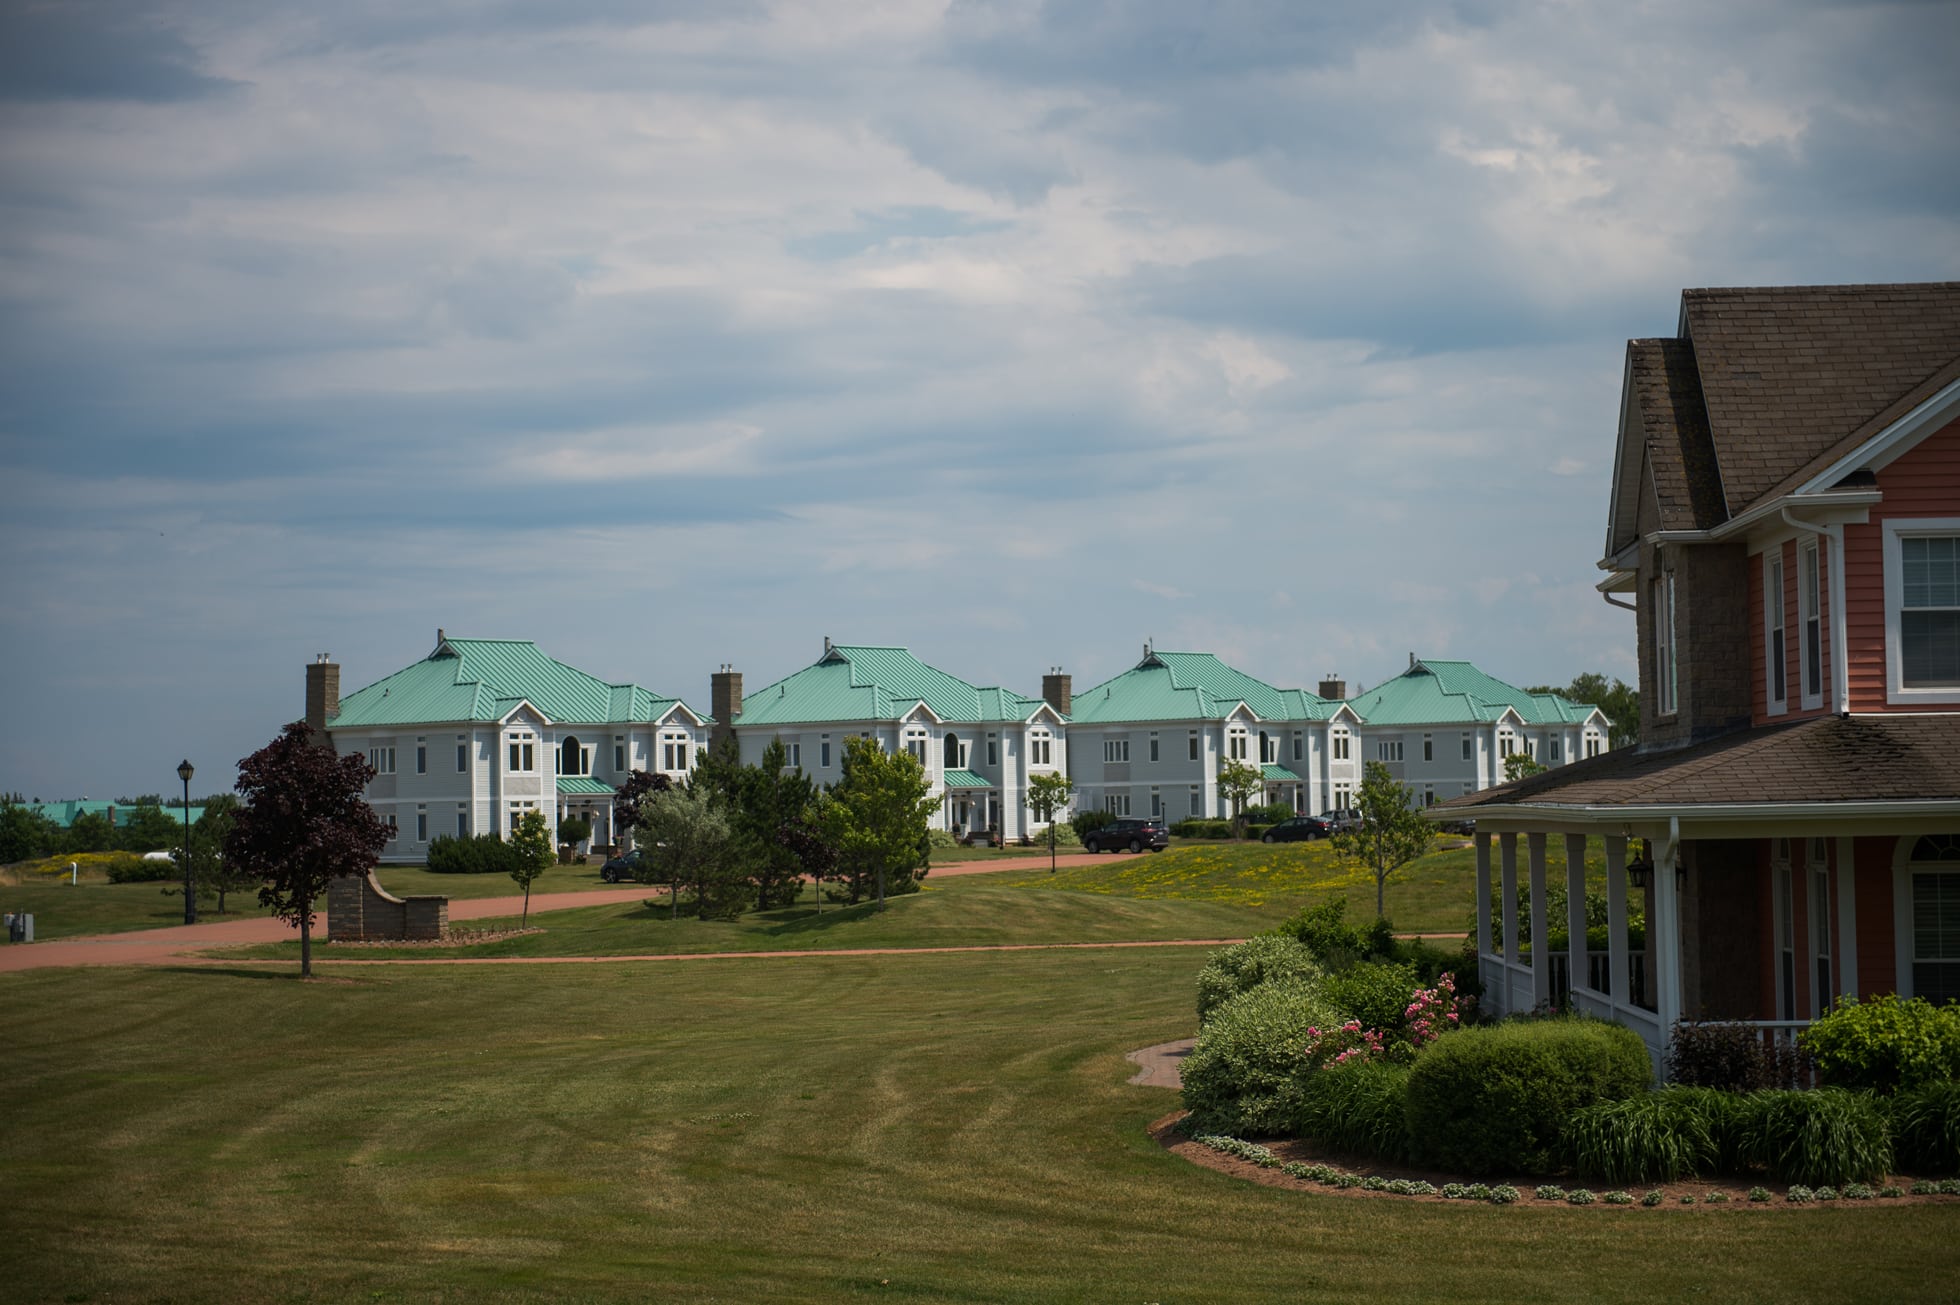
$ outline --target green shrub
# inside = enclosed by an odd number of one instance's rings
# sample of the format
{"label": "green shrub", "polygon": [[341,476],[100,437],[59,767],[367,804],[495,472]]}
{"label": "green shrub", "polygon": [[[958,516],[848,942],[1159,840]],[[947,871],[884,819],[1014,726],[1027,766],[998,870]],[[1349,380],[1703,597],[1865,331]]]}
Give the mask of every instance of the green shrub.
{"label": "green shrub", "polygon": [[576,844],[584,841],[592,835],[592,821],[586,816],[570,816],[560,821],[557,830],[558,841],[562,844]]}
{"label": "green shrub", "polygon": [[1616,1183],[1671,1182],[1712,1168],[1717,1157],[1706,1118],[1694,1099],[1663,1090],[1616,1100],[1602,1101],[1574,1112],[1567,1121],[1565,1135],[1571,1162],[1581,1175]]}
{"label": "green shrub", "polygon": [[1960,1005],[1935,1006],[1922,998],[1905,999],[1889,994],[1862,1001],[1847,997],[1837,1007],[1799,1034],[1799,1043],[1815,1063],[1820,1080],[1827,1085],[1889,1094],[1929,1082],[1960,1078]]}
{"label": "green shrub", "polygon": [[1322,977],[1321,968],[1306,948],[1290,938],[1264,934],[1212,953],[1197,977],[1197,1015],[1202,1026],[1223,1002],[1261,984],[1283,979],[1317,985]]}
{"label": "green shrub", "polygon": [[1214,1010],[1181,1068],[1184,1104],[1207,1128],[1238,1133],[1273,1136],[1287,1131],[1298,1114],[1304,1078],[1315,1071],[1305,1068],[1304,1059],[1319,1030],[1337,1026],[1340,1016],[1310,983],[1286,979],[1260,984],[1228,1000]]}
{"label": "green shrub", "polygon": [[1272,803],[1274,804],[1250,805],[1244,810],[1243,817],[1249,825],[1269,826],[1291,818],[1298,813],[1287,803]]}
{"label": "green shrub", "polygon": [[1410,1158],[1406,1105],[1408,1067],[1381,1061],[1353,1061],[1306,1073],[1293,1129],[1297,1134],[1338,1151],[1369,1155],[1386,1162],[1402,1162]]}
{"label": "green shrub", "polygon": [[1114,813],[1101,809],[1092,808],[1075,811],[1070,820],[1078,838],[1085,837],[1089,834],[1113,824],[1117,818]]}
{"label": "green shrub", "polygon": [[1750,1095],[1711,1088],[1671,1084],[1656,1094],[1667,1099],[1670,1109],[1697,1116],[1709,1145],[1705,1163],[1708,1169],[1718,1173],[1739,1174],[1751,1168],[1751,1133],[1754,1126],[1755,1109]]}
{"label": "green shrub", "polygon": [[942,829],[928,829],[926,839],[928,846],[935,850],[950,849],[959,846],[959,840],[951,831]]}
{"label": "green shrub", "polygon": [[1600,1101],[1622,1099],[1647,1091],[1653,1075],[1644,1042],[1630,1029],[1601,1021],[1565,1018],[1466,1029],[1447,1035],[1423,1050],[1415,1062],[1408,1085],[1409,1124],[1415,1154],[1448,1169],[1469,1173],[1552,1172],[1564,1155],[1563,1128],[1572,1112]]}
{"label": "green shrub", "polygon": [[1809,1081],[1808,1057],[1798,1049],[1780,1044],[1774,1046],[1765,1041],[1761,1030],[1747,1024],[1681,1020],[1670,1031],[1666,1059],[1667,1075],[1673,1083],[1742,1092],[1768,1088],[1790,1088]]}
{"label": "green shrub", "polygon": [[1345,919],[1346,901],[1342,898],[1333,898],[1299,912],[1277,926],[1275,932],[1295,938],[1307,947],[1330,969],[1340,969],[1352,964],[1373,959],[1395,959],[1399,954],[1392,924],[1381,917],[1363,929],[1350,924]]}
{"label": "green shrub", "polygon": [[1869,1095],[1832,1087],[1813,1091],[1771,1090],[1748,1094],[1747,1157],[1767,1170],[1779,1182],[1812,1185],[1870,1181],[1886,1174],[1893,1160],[1889,1129],[1882,1107]]}
{"label": "green shrub", "polygon": [[1352,966],[1338,974],[1329,975],[1322,983],[1323,993],[1333,1005],[1361,1023],[1364,1028],[1394,1035],[1406,1029],[1406,1012],[1418,984],[1418,975],[1412,966],[1388,962],[1371,962]]}
{"label": "green shrub", "polygon": [[1232,821],[1202,818],[1190,818],[1171,825],[1168,832],[1177,837],[1190,838],[1224,839],[1233,837]]}
{"label": "green shrub", "polygon": [[147,859],[134,853],[122,853],[106,859],[103,867],[110,883],[129,883],[181,880],[182,873],[178,859]]}
{"label": "green shrub", "polygon": [[1891,1102],[1891,1122],[1899,1166],[1912,1173],[1928,1175],[1960,1173],[1960,1082],[1947,1081],[1925,1084],[1898,1094]]}
{"label": "green shrub", "polygon": [[473,837],[437,836],[430,844],[427,861],[429,870],[434,873],[461,874],[508,874],[519,861],[518,851],[494,833],[484,833]]}
{"label": "green shrub", "polygon": [[[1053,823],[1054,842],[1057,847],[1079,846],[1080,841],[1073,823],[1068,820],[1059,820]],[[1044,847],[1049,843],[1048,829],[1044,825],[1033,836],[1035,842]]]}

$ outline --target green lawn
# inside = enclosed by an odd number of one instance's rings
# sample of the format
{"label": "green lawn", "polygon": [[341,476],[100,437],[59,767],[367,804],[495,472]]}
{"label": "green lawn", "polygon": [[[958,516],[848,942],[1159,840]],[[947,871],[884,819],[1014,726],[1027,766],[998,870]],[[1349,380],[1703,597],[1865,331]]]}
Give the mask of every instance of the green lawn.
{"label": "green lawn", "polygon": [[[165,895],[166,882],[119,884],[83,882],[73,887],[65,881],[0,887],[0,911],[33,913],[37,942],[84,935],[166,927],[183,923],[183,898],[179,895]],[[199,901],[199,918],[204,922],[265,914],[257,904],[256,890],[227,895],[227,915],[219,916],[214,901]]]}
{"label": "green lawn", "polygon": [[1198,948],[551,967],[366,969],[313,983],[246,969],[46,971],[0,976],[0,1075],[9,1125],[0,1132],[0,1278],[8,1301],[160,1300],[487,1301],[534,1299],[822,1302],[873,1297],[925,1302],[1627,1301],[1908,1301],[1949,1295],[1960,1211],[1943,1206],[1695,1211],[1533,1209],[1345,1198],[1264,1188],[1183,1163],[1149,1142],[1144,1127],[1176,1104],[1172,1093],[1128,1086],[1123,1050],[1189,1033]]}
{"label": "green lawn", "polygon": [[[699,921],[688,916],[689,897],[681,895],[681,919],[671,918],[667,892],[651,885],[643,902],[587,907],[532,917],[540,931],[442,951],[443,956],[567,956],[740,951],[950,946],[1239,937],[1269,929],[1290,911],[1280,904],[1257,907],[1218,901],[1177,901],[1024,891],[1030,881],[1047,878],[1046,872],[1007,871],[931,881],[920,893],[891,897],[883,914],[868,902],[850,908],[827,902],[819,913],[807,888],[795,907],[750,914],[733,921]],[[431,949],[362,947],[345,952],[360,959],[394,956],[427,957]],[[235,949],[229,956],[298,957],[297,943]],[[470,923],[468,927],[493,929],[517,925],[515,917]],[[329,959],[340,953],[329,943],[322,951],[316,943],[316,956]]]}

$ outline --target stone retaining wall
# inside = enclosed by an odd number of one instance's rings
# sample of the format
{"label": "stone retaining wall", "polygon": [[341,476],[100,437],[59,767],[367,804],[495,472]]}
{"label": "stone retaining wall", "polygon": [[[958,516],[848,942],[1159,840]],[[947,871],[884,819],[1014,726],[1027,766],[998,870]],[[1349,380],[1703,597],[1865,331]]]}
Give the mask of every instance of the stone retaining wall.
{"label": "stone retaining wall", "polygon": [[448,897],[427,895],[398,898],[385,891],[371,875],[345,876],[330,881],[327,904],[328,941],[352,941],[439,940],[445,935],[448,919]]}

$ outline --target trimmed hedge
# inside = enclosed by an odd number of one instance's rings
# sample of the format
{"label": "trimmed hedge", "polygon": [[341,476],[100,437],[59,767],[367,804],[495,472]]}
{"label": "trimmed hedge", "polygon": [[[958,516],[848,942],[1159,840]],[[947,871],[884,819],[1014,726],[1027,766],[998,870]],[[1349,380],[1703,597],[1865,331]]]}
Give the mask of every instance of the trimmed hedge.
{"label": "trimmed hedge", "polygon": [[1798,1035],[1799,1045],[1814,1061],[1820,1080],[1827,1085],[1889,1094],[1936,1081],[1960,1079],[1960,1005],[1936,1006],[1922,998],[1902,999],[1893,993],[1861,1001],[1850,997]]}
{"label": "trimmed hedge", "polygon": [[1199,838],[1228,839],[1233,837],[1232,821],[1203,818],[1189,818],[1170,825],[1168,832],[1174,836],[1184,838]]}
{"label": "trimmed hedge", "polygon": [[430,843],[427,859],[428,869],[434,873],[463,874],[508,874],[521,862],[521,856],[515,847],[506,843],[495,833],[485,833],[472,837],[438,836]]}
{"label": "trimmed hedge", "polygon": [[1628,1098],[1648,1091],[1653,1076],[1645,1044],[1633,1030],[1600,1021],[1569,1018],[1508,1023],[1458,1031],[1425,1048],[1413,1067],[1408,1084],[1408,1121],[1416,1155],[1447,1169],[1474,1174],[1553,1171],[1565,1154],[1564,1127],[1572,1112],[1600,1102]]}
{"label": "trimmed hedge", "polygon": [[1318,1031],[1337,1027],[1342,1018],[1312,984],[1296,979],[1281,979],[1252,987],[1218,1006],[1202,1029],[1193,1050],[1180,1067],[1184,1103],[1202,1126],[1215,1130],[1269,1136],[1284,1133],[1293,1125],[1300,1107],[1304,1078],[1316,1072],[1305,1067],[1306,1057]]}
{"label": "trimmed hedge", "polygon": [[1197,977],[1197,1013],[1201,1027],[1215,1009],[1228,1000],[1263,983],[1283,980],[1314,984],[1320,982],[1323,971],[1310,952],[1296,940],[1276,935],[1259,935],[1211,954]]}

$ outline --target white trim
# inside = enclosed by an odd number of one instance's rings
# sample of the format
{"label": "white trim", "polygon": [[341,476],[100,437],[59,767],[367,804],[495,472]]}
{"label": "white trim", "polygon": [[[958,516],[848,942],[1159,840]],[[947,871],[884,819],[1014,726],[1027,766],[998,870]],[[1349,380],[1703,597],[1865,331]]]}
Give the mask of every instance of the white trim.
{"label": "white trim", "polygon": [[[1789,694],[1788,671],[1788,624],[1783,582],[1784,562],[1782,548],[1779,544],[1762,555],[1764,656],[1766,715],[1775,716],[1787,714]],[[1782,697],[1773,696],[1779,672],[1782,672]],[[1781,648],[1773,647],[1772,633],[1781,635]],[[1772,604],[1772,571],[1775,578]],[[1772,623],[1772,609],[1776,618]]]}
{"label": "white trim", "polygon": [[1857,970],[1856,885],[1854,840],[1848,837],[1840,837],[1835,840],[1835,856],[1837,875],[1837,908],[1839,935],[1836,960],[1841,972],[1838,986],[1842,996],[1855,997],[1858,991]]}
{"label": "white trim", "polygon": [[1907,452],[1922,439],[1935,432],[1960,413],[1960,379],[1950,382],[1879,433],[1825,468],[1798,489],[1799,494],[1823,491],[1862,466],[1877,472]]}
{"label": "white trim", "polygon": [[1886,703],[1900,705],[1960,703],[1960,687],[1943,687],[1918,689],[1903,687],[1900,619],[1903,608],[1903,560],[1900,540],[1904,536],[1960,535],[1960,517],[1889,518],[1882,523],[1882,569],[1884,580]]}
{"label": "white trim", "polygon": [[[1798,572],[1798,604],[1799,680],[1800,702],[1803,710],[1817,710],[1823,707],[1825,666],[1825,637],[1822,604],[1822,579],[1825,556],[1820,539],[1812,538],[1798,543],[1797,552]],[[1811,684],[1810,623],[1816,621],[1816,685],[1814,691]]]}
{"label": "white trim", "polygon": [[1893,931],[1895,962],[1895,992],[1903,998],[1913,996],[1912,973],[1912,952],[1911,851],[1918,839],[1910,835],[1903,835],[1895,841],[1893,875]]}

